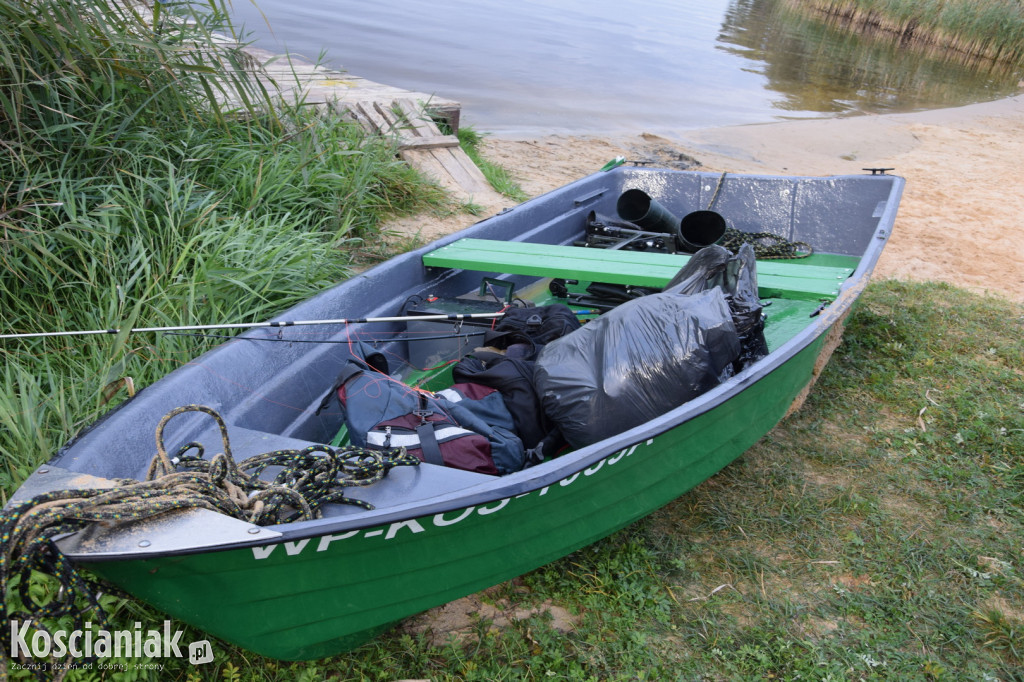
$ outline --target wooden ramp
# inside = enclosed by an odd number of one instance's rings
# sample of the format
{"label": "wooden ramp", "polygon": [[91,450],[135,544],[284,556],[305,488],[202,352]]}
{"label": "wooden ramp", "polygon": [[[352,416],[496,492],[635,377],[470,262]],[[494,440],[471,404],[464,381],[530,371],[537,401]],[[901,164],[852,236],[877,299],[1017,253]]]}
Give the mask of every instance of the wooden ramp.
{"label": "wooden ramp", "polygon": [[474,196],[485,195],[493,191],[480,170],[460,147],[457,136],[443,134],[427,112],[412,99],[407,97],[394,99],[389,102],[377,100],[356,102],[348,111],[367,131],[383,135],[396,137],[401,158],[414,167],[433,178],[452,192]]}
{"label": "wooden ramp", "polygon": [[[397,136],[401,158],[462,199],[485,205],[492,205],[502,201],[473,162],[461,149],[455,135],[441,135],[431,116],[443,118],[454,133],[458,131],[461,105],[453,100],[393,87],[323,67],[291,54],[280,55],[249,45],[241,49],[252,61],[245,66],[270,95],[290,104],[301,104],[352,116],[370,132]],[[214,93],[220,104],[229,107],[241,107],[241,97],[230,84],[226,83]],[[147,5],[132,3],[132,9],[154,22],[153,13]],[[233,37],[216,34],[214,40],[225,45],[238,45]]]}
{"label": "wooden ramp", "polygon": [[293,55],[277,55],[251,46],[244,49],[256,63],[255,75],[269,92],[288,102],[300,102],[306,106],[315,106],[353,117],[369,132],[397,138],[401,158],[462,199],[487,204],[500,200],[479,169],[459,146],[457,136],[441,134],[432,117],[443,118],[454,132],[458,130],[461,105],[456,101],[385,85],[313,64]]}

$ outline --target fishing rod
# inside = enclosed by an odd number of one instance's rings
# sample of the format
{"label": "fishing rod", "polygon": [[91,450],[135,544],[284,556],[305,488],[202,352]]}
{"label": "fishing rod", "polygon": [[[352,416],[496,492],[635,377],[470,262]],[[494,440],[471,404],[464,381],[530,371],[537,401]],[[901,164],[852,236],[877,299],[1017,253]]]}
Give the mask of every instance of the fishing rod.
{"label": "fishing rod", "polygon": [[[471,319],[493,319],[505,315],[504,311],[489,313],[446,314],[411,315],[387,317],[357,318],[345,318],[322,320],[275,321],[254,323],[224,323],[218,324],[131,328],[126,331],[130,333],[191,331],[229,329],[280,328],[295,326],[309,326],[339,324],[374,323],[403,322],[411,320],[422,321],[451,321],[456,322]],[[0,339],[55,337],[99,335],[116,335],[122,333],[121,329],[114,328],[110,329],[80,330],[48,332],[0,334]]]}
{"label": "fishing rod", "polygon": [[[347,339],[303,339],[268,337],[240,337],[223,334],[209,334],[174,332],[167,332],[168,335],[192,338],[218,339],[229,340],[284,343],[335,344],[347,344],[351,342]],[[473,332],[444,334],[424,336],[397,336],[394,340],[417,341],[458,339],[466,340],[483,334],[483,330]],[[378,339],[373,342],[386,341],[386,339]],[[406,334],[406,332],[398,332],[398,334]]]}

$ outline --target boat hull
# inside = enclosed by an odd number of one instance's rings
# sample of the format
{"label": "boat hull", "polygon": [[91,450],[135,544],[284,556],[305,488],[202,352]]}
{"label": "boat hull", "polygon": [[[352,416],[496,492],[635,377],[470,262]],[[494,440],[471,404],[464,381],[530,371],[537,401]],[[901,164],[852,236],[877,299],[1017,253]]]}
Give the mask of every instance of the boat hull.
{"label": "boat hull", "polygon": [[596,541],[653,512],[714,475],[746,451],[782,418],[789,406],[811,380],[828,326],[822,333],[777,370],[753,382],[721,404],[662,433],[613,452],[551,484],[496,501],[352,531],[235,550],[141,560],[106,562],[91,566],[98,574],[169,614],[236,645],[269,657],[287,660],[317,659],[346,651],[383,632],[396,621],[535,569]]}
{"label": "boat hull", "polygon": [[[76,437],[22,486],[23,495],[60,488],[59,479],[143,477],[152,454],[154,425],[171,409],[200,402],[224,416],[236,457],[330,441],[343,421],[339,409],[316,409],[350,354],[348,341],[372,335],[401,357],[410,357],[404,324],[343,324],[318,332],[323,343],[289,343],[306,338],[282,321],[394,316],[413,295],[459,296],[480,286],[481,274],[502,277],[525,289],[547,275],[430,265],[430,255],[463,239],[538,244],[560,250],[578,240],[588,212],[614,214],[616,198],[627,188],[641,188],[680,214],[714,204],[739,230],[768,231],[857,266],[816,268],[832,274],[823,290],[820,277],[776,277],[759,295],[775,299],[771,353],[706,393],[639,426],[516,473],[495,477],[426,464],[393,469],[386,479],[352,494],[377,506],[373,511],[329,504],[324,518],[262,528],[212,512],[115,529],[99,542],[73,537],[60,541],[70,559],[178,619],[246,649],[282,660],[316,659],[350,649],[402,619],[524,573],[577,550],[645,516],[716,474],[774,427],[816,375],[827,337],[854,305],[892,229],[904,181],[891,176],[841,176],[826,178],[742,176],[622,168],[593,175],[369,270],[285,313],[278,329],[248,332],[164,377]],[[170,442],[198,441],[215,448],[219,435],[200,415],[177,428]],[[796,304],[775,292],[805,291]]]}

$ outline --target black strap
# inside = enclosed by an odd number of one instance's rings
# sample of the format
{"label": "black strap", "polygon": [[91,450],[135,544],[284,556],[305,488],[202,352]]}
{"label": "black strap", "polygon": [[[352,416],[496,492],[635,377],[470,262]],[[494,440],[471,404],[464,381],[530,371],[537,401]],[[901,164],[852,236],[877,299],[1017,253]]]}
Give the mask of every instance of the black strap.
{"label": "black strap", "polygon": [[527,450],[526,453],[527,458],[526,467],[533,466],[542,462],[549,457],[555,457],[557,453],[566,443],[565,439],[559,428],[555,427],[533,448]]}
{"label": "black strap", "polygon": [[419,439],[424,461],[435,465],[444,466],[444,462],[434,430],[434,422],[425,421],[416,428],[417,435]]}
{"label": "black strap", "polygon": [[419,396],[419,409],[413,413],[420,418],[420,423],[416,429],[424,461],[435,465],[444,466],[443,459],[434,429],[435,422],[430,422],[427,418],[433,413],[425,395],[421,392]]}

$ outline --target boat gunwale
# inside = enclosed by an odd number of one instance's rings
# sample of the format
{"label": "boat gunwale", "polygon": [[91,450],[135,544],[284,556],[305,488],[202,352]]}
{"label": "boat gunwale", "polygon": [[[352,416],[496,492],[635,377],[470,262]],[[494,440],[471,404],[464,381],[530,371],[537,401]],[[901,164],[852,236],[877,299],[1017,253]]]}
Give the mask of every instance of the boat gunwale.
{"label": "boat gunwale", "polygon": [[[719,407],[780,368],[826,333],[850,311],[866,285],[890,234],[905,181],[900,176],[886,175],[893,182],[884,210],[856,269],[839,287],[839,294],[814,320],[763,359],[705,393],[655,418],[624,432],[522,471],[482,481],[461,489],[397,506],[266,527],[278,534],[271,539],[251,536],[218,546],[160,551],[156,549],[107,554],[69,553],[68,557],[80,563],[151,559],[228,551],[278,544],[339,533],[361,530],[487,504],[528,494],[578,474],[605,458],[651,439]],[[391,259],[313,297],[324,296],[359,278],[371,277],[378,268],[419,262],[423,255],[464,237],[497,214],[429,244]],[[783,178],[795,182],[805,179],[822,180],[817,176],[775,176],[735,174],[739,178]],[[83,435],[84,431],[58,451],[51,462],[55,461]],[[117,412],[126,402],[107,413],[91,426],[96,426]],[[588,179],[584,178],[554,191],[563,192]],[[632,171],[664,173],[664,169],[626,169]],[[871,177],[862,175],[840,175],[826,179]],[[532,230],[517,236],[513,241],[526,241]],[[542,201],[547,193],[521,205]],[[710,177],[718,177],[716,173],[700,173]]]}

